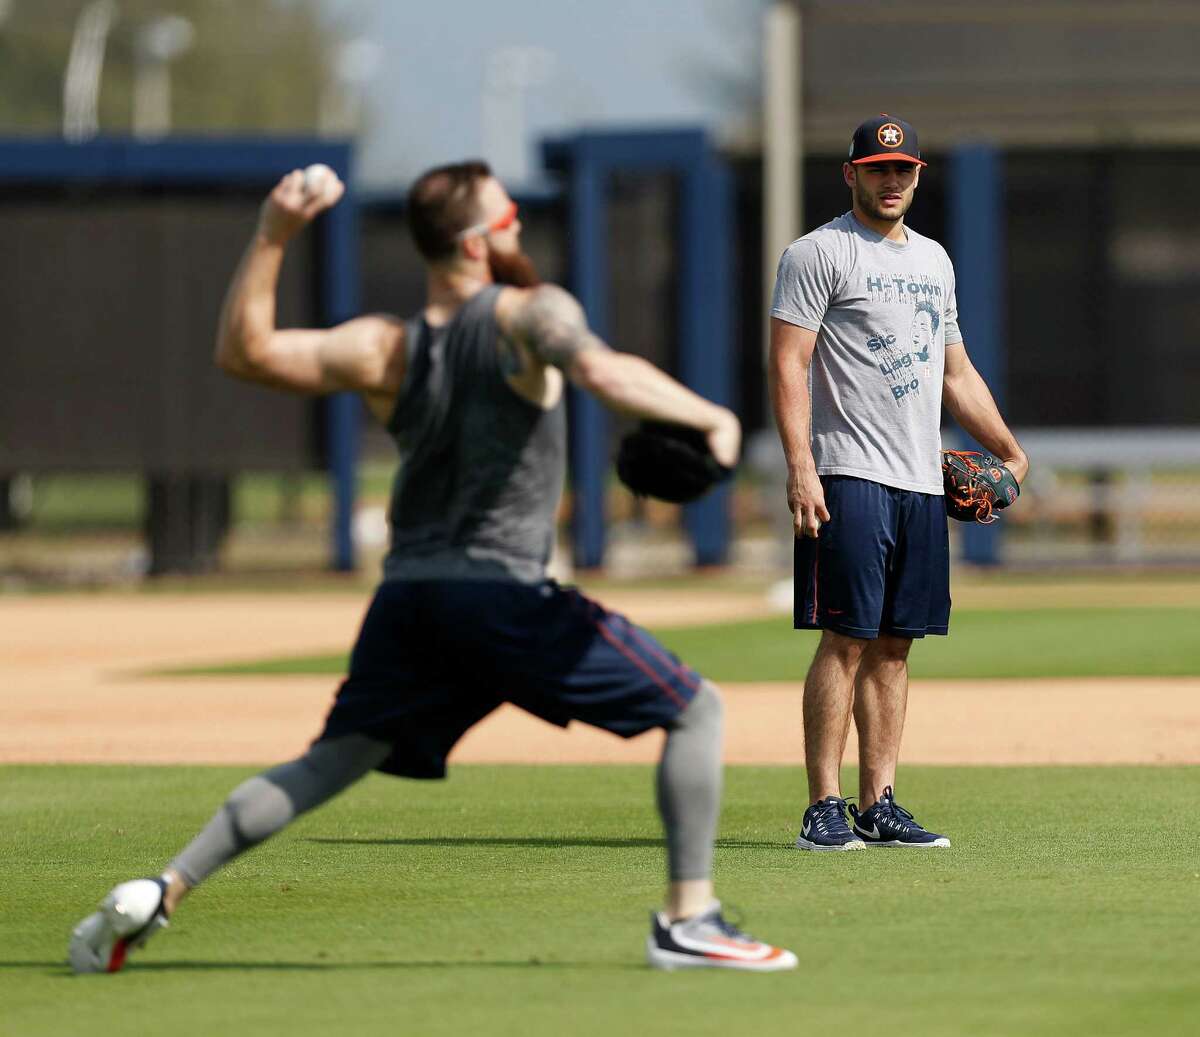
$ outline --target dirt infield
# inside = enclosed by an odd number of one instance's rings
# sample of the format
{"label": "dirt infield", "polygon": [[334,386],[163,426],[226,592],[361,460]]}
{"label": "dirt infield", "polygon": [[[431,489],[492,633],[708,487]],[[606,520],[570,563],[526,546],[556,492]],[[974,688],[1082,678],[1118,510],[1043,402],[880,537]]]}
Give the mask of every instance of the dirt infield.
{"label": "dirt infield", "polygon": [[[300,595],[90,595],[0,598],[0,762],[211,763],[263,764],[296,754],[316,733],[338,682],[325,677],[173,678],[141,676],[145,669],[324,651],[351,642],[366,605],[365,595],[321,594]],[[914,681],[903,758],[911,763],[1200,763],[1200,678],[1107,678],[1033,681]],[[657,757],[657,735],[626,742],[576,724],[566,733],[505,706],[471,731],[454,752],[455,762],[647,762]],[[729,721],[725,759],[734,763],[797,763],[802,742],[799,683],[726,685]],[[604,593],[604,603],[650,625],[714,622],[765,615],[770,612],[762,595],[750,592],[675,590]]]}

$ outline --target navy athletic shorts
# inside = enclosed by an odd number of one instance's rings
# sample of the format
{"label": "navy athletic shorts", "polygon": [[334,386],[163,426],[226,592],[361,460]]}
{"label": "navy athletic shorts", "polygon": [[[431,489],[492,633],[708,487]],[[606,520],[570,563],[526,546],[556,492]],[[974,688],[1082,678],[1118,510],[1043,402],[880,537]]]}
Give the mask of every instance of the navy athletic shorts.
{"label": "navy athletic shorts", "polygon": [[574,590],[549,581],[533,585],[495,581],[387,581],[377,589],[351,656],[349,677],[341,684],[320,740],[355,732],[393,743],[394,749],[378,770],[411,778],[444,778],[448,752],[468,729],[505,701],[561,727],[576,719],[627,738],[670,723],[690,703],[702,679],[644,630]]}
{"label": "navy athletic shorts", "polygon": [[819,538],[799,537],[795,541],[794,564],[795,605],[794,624],[795,629],[827,629],[853,637],[872,639],[881,633],[908,638],[947,634],[950,614],[948,528],[943,496],[889,487],[876,482],[845,476],[821,476],[830,521],[821,525]]}

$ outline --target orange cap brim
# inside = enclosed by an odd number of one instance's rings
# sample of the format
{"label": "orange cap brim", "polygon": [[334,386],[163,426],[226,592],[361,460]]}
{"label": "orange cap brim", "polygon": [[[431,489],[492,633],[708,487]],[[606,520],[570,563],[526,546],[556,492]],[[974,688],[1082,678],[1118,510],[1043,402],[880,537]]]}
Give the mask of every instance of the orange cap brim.
{"label": "orange cap brim", "polygon": [[891,152],[868,156],[853,160],[850,164],[856,165],[884,160],[903,161],[910,162],[923,167],[929,164],[918,158],[903,153]]}

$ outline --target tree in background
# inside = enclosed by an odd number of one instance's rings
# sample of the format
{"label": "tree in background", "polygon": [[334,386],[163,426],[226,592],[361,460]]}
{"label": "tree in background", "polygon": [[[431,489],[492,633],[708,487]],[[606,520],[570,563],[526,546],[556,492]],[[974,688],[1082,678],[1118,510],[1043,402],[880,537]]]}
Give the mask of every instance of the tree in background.
{"label": "tree in background", "polygon": [[[266,131],[310,133],[317,129],[321,98],[342,34],[322,16],[316,0],[117,0],[117,15],[108,38],[98,102],[99,124],[102,133],[126,133],[132,128],[137,36],[151,21],[164,15],[179,15],[191,22],[194,32],[191,47],[171,64],[172,128],[178,132]],[[75,28],[88,0],[0,0],[0,133],[59,133],[63,122],[63,81]]]}

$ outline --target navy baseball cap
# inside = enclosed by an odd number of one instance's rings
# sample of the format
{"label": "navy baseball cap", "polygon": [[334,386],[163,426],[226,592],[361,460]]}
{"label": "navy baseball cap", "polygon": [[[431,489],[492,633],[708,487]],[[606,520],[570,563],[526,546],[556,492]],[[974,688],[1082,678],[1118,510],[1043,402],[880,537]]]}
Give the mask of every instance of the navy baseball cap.
{"label": "navy baseball cap", "polygon": [[859,164],[890,160],[911,162],[921,166],[928,165],[921,159],[916,131],[908,122],[885,113],[864,122],[854,131],[849,153],[850,164]]}

